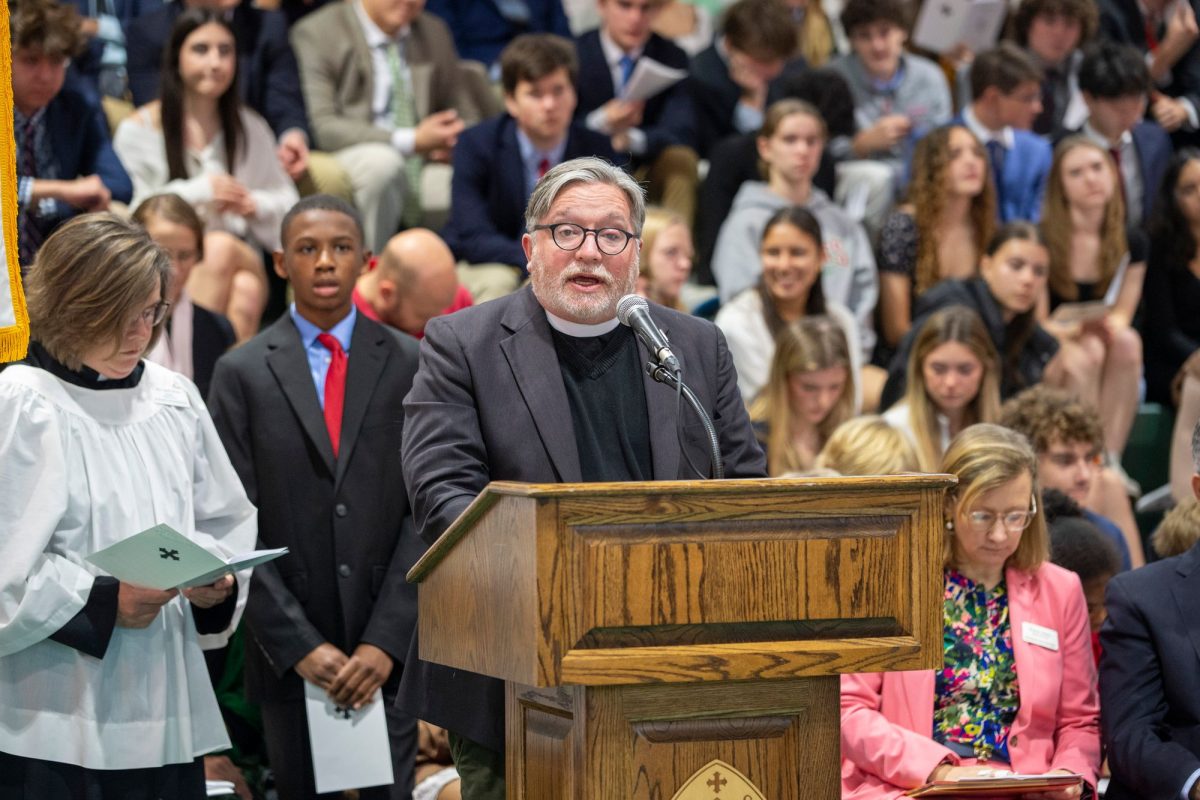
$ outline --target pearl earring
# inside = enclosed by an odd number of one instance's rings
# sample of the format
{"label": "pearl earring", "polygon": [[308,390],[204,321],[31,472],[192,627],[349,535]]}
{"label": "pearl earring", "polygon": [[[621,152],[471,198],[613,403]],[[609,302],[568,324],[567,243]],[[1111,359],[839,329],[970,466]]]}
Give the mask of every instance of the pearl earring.
{"label": "pearl earring", "polygon": [[952,520],[947,520],[945,523],[945,527],[947,531],[954,531],[954,524]]}

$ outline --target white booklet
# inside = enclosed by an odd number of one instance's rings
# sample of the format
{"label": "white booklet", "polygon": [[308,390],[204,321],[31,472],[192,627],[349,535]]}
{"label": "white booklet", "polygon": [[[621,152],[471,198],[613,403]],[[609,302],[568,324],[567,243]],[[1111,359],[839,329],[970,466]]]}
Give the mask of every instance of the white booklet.
{"label": "white booklet", "polygon": [[159,524],[90,555],[86,559],[114,577],[126,583],[157,589],[187,588],[211,584],[225,574],[247,569],[272,560],[287,553],[287,548],[255,551],[226,560],[214,554],[167,525]]}
{"label": "white booklet", "polygon": [[381,690],[376,691],[371,703],[356,711],[338,706],[324,690],[305,680],[305,699],[316,791],[322,793],[390,784],[394,781],[390,747]]}
{"label": "white booklet", "polygon": [[965,45],[975,53],[991,48],[995,43],[1006,15],[1007,7],[1005,0],[924,0],[914,30],[912,42],[919,47],[939,53],[949,52],[961,44]]}
{"label": "white booklet", "polygon": [[651,98],[688,76],[686,71],[669,67],[651,58],[643,57],[638,59],[631,75],[620,94],[620,99],[632,102]]}

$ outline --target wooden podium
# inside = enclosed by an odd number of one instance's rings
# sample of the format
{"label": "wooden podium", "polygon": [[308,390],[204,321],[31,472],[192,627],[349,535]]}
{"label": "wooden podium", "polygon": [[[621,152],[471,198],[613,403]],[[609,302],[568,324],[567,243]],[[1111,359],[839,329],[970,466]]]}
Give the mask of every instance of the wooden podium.
{"label": "wooden podium", "polygon": [[506,680],[507,795],[510,800],[831,800],[840,798],[839,673],[933,668],[942,662],[942,581],[943,497],[953,477],[915,475],[894,477],[585,484],[491,483],[408,574],[419,586],[419,643],[421,658]]}

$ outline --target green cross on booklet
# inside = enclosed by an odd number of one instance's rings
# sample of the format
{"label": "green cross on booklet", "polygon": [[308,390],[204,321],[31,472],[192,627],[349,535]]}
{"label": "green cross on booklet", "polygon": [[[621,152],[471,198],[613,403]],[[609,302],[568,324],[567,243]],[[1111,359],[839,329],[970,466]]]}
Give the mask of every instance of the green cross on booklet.
{"label": "green cross on booklet", "polygon": [[126,583],[162,590],[177,588],[181,589],[211,584],[225,574],[247,569],[272,560],[288,552],[287,548],[255,551],[226,560],[210,552],[167,525],[159,524],[90,555],[86,559],[111,575]]}

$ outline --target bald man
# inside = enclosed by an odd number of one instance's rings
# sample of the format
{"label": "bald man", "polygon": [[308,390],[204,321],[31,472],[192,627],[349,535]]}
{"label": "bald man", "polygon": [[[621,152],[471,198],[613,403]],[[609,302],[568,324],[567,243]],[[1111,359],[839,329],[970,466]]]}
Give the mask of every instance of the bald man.
{"label": "bald man", "polygon": [[358,278],[353,297],[357,308],[368,317],[420,338],[429,319],[473,304],[470,293],[457,282],[455,259],[450,249],[436,233],[422,228],[413,228],[393,236],[372,266]]}

